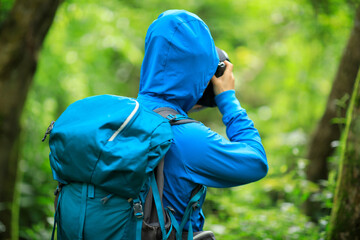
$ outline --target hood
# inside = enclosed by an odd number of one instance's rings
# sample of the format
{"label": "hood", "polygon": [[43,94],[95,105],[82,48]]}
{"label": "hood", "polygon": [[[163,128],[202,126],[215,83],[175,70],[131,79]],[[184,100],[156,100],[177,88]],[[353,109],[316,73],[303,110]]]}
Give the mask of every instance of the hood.
{"label": "hood", "polygon": [[150,26],[147,32],[145,43],[145,54],[141,69],[139,96],[138,97],[159,102],[166,102],[186,112],[192,108],[201,97],[206,87],[217,68],[219,60],[213,39],[207,26],[198,16],[184,10],[168,10],[160,15]]}

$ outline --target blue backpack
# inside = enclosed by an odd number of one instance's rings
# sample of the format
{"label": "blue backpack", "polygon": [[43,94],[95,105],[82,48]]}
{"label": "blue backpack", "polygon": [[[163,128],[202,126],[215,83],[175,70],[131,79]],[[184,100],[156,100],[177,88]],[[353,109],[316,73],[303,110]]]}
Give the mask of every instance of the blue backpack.
{"label": "blue backpack", "polygon": [[[83,99],[75,102],[68,107],[55,122],[50,125],[43,140],[49,135],[50,152],[49,157],[54,180],[60,182],[56,191],[56,207],[52,239],[57,225],[57,239],[163,239],[181,239],[184,226],[191,218],[191,214],[206,190],[203,185],[194,191],[180,226],[173,215],[171,208],[164,208],[162,204],[163,172],[163,158],[170,147],[173,136],[171,125],[190,123],[195,121],[168,108],[162,108],[152,111],[142,106],[134,99],[112,95],[100,95]],[[190,222],[188,235],[187,239],[193,239],[193,235]]]}

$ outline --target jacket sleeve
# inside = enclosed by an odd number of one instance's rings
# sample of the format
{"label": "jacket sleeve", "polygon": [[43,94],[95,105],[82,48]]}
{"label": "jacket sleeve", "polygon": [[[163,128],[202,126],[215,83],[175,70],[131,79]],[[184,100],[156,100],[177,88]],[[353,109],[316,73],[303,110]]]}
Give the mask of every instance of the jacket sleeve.
{"label": "jacket sleeve", "polygon": [[[231,187],[245,184],[256,181],[262,178],[267,174],[268,166],[265,151],[262,145],[260,136],[252,121],[248,116],[245,110],[241,107],[239,102],[235,96],[235,91],[231,90],[222,93],[216,96],[216,101],[220,111],[223,115],[223,122],[226,126],[226,131],[229,141],[202,124],[187,124],[190,126],[185,126],[191,134],[183,134],[182,143],[184,151],[184,166],[190,177],[193,182],[211,187]],[[186,135],[191,135],[191,140],[187,139]]]}

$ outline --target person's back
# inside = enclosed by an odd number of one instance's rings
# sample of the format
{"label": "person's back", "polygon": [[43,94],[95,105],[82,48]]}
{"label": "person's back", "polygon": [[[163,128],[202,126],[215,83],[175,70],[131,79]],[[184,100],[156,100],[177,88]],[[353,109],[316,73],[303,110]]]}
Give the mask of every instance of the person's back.
{"label": "person's back", "polygon": [[[145,48],[145,55],[142,67],[138,101],[152,110],[161,107],[170,107],[184,115],[198,102],[211,79],[214,86],[215,98],[218,107],[223,116],[223,121],[226,126],[228,140],[211,130],[201,123],[191,123],[172,127],[174,138],[171,146],[165,157],[164,172],[164,193],[163,200],[164,206],[174,209],[175,218],[180,222],[191,195],[195,188],[200,185],[220,188],[237,186],[259,180],[266,175],[268,168],[266,157],[258,132],[235,96],[234,85],[234,78],[232,74],[232,64],[226,61],[226,69],[224,75],[219,78],[213,77],[219,62],[219,58],[212,38],[208,28],[202,20],[195,15],[181,10],[170,10],[160,15],[158,19],[153,22],[147,33]],[[204,218],[201,208],[205,195],[200,202],[200,207],[195,210],[191,219],[193,230],[198,232],[203,230]],[[188,229],[188,224],[184,229]]]}

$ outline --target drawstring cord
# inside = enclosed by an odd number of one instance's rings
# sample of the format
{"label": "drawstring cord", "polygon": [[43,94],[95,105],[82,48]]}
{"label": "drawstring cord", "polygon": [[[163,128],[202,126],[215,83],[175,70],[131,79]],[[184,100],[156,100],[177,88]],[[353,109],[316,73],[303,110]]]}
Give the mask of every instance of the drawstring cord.
{"label": "drawstring cord", "polygon": [[50,134],[54,126],[55,121],[52,121],[47,129],[45,134],[42,140],[42,142],[44,142],[48,134],[49,135]]}

